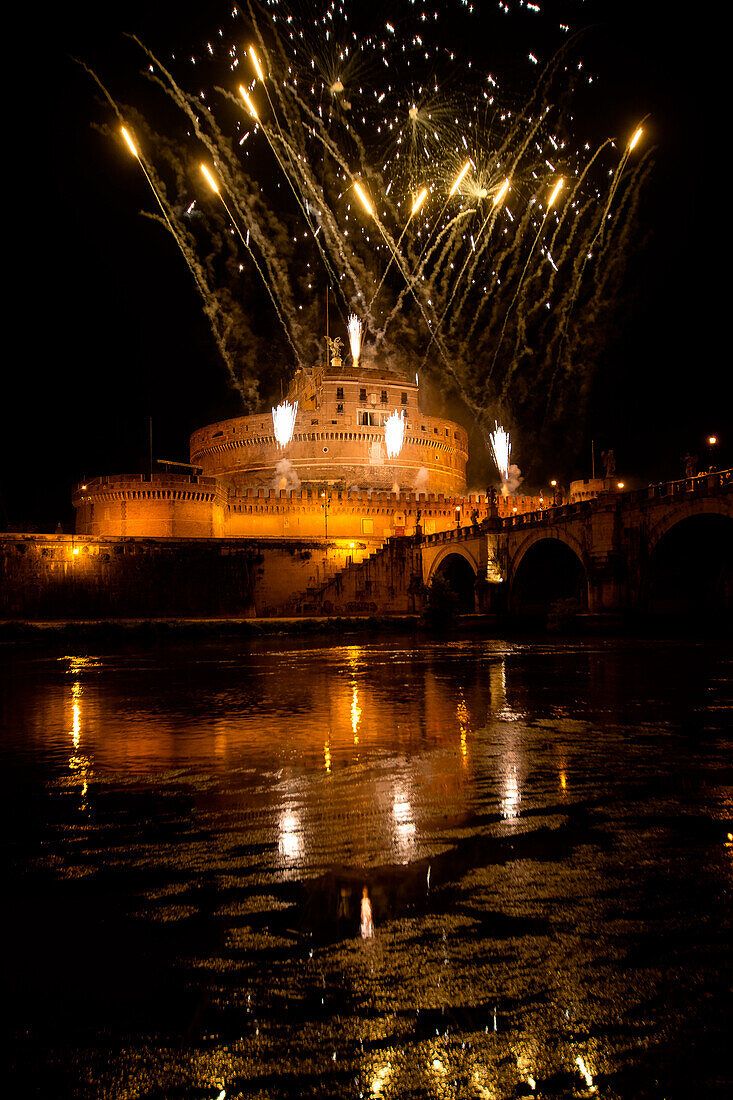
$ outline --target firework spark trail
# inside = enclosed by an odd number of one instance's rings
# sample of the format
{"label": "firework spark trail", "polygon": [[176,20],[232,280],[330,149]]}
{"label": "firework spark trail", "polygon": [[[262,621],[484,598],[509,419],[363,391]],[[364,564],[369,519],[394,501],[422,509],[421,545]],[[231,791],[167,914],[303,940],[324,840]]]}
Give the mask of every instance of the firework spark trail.
{"label": "firework spark trail", "polygon": [[[617,239],[609,232],[597,257],[589,300],[583,312],[595,318],[602,307],[606,308],[620,291],[622,275],[618,267],[611,262],[614,254],[629,247],[635,232],[636,219],[645,183],[653,167],[653,150],[649,150],[639,161],[625,189],[614,220],[614,226],[621,226]],[[557,382],[562,372],[562,357],[566,346],[570,312],[574,309],[577,298],[574,288],[565,309],[562,326],[557,326],[554,343],[549,347],[542,368],[543,372],[551,371],[544,413],[546,419],[557,392]],[[568,361],[566,373],[572,368],[572,362]]]}
{"label": "firework spark trail", "polygon": [[[204,145],[217,166],[217,170],[236,210],[260,249],[267,271],[267,278],[263,274],[261,268],[256,265],[272,301],[287,337],[296,354],[297,361],[301,363],[301,355],[296,349],[295,335],[285,322],[284,316],[293,317],[294,311],[287,276],[272,247],[270,237],[262,231],[258,221],[251,210],[245,210],[237,195],[237,188],[231,175],[231,169],[237,167],[228,153],[227,145],[210,112],[201,112],[197,101],[180,89],[172,75],[153,53],[135,35],[129,35],[165,77],[165,82],[154,74],[149,74],[149,79],[160,86],[184,112],[193,126],[195,135]],[[234,226],[254,260],[253,252],[243,238],[237,222],[232,218]],[[203,130],[201,125],[202,119],[211,131],[211,135]]]}
{"label": "firework spark trail", "polygon": [[299,351],[294,342],[280,310],[276,299],[271,290],[270,285],[264,275],[253,252],[243,234],[238,223],[228,205],[221,190],[205,166],[201,165],[202,171],[211,189],[216,193],[244,247],[248,252],[256,269],[269,293],[273,306],[287,338],[294,353],[299,366],[302,364]]}
{"label": "firework spark trail", "polygon": [[[229,326],[219,302],[208,284],[205,271],[198,259],[194,242],[177,220],[174,210],[164,197],[163,182],[158,179],[151,164],[146,164],[142,153],[132,141],[126,137],[127,144],[140,166],[161,211],[162,217],[142,212],[145,217],[164,225],[173,238],[191,274],[202,302],[202,309],[207,319],[218,350],[228,372],[233,386],[241,395],[244,403],[251,404],[257,399],[257,386],[251,382],[245,383],[238,374],[226,343]],[[83,62],[77,62],[95,82],[109,103],[121,124],[125,121],[120,107],[95,72]]]}
{"label": "firework spark trail", "polygon": [[525,264],[514,296],[508,306],[488,373],[489,378],[491,377],[503,340],[510,314],[520,295],[522,285],[528,269],[536,246],[545,227],[546,222],[557,194],[557,190],[562,184],[564,180],[560,179],[553,192],[546,211],[534,240]]}
{"label": "firework spark trail", "polygon": [[[595,249],[614,270],[603,274],[606,288],[618,286],[624,258],[617,247],[630,236],[598,213],[602,207],[635,211],[622,169],[598,188],[593,179],[604,171],[602,145],[588,160],[574,134],[570,99],[586,80],[575,55],[578,37],[569,35],[543,67],[516,111],[500,90],[501,78],[472,73],[461,57],[452,87],[445,81],[449,52],[441,29],[429,39],[425,12],[386,31],[376,22],[373,33],[350,25],[344,5],[292,12],[279,0],[260,7],[248,0],[249,16],[235,34],[253,47],[223,41],[217,56],[209,44],[212,66],[224,52],[230,78],[210,80],[196,69],[199,92],[194,94],[137,41],[153,64],[151,77],[182,113],[190,137],[203,145],[216,168],[236,234],[259,259],[253,269],[266,285],[295,361],[314,365],[318,356],[314,327],[318,315],[311,259],[333,288],[342,318],[355,309],[374,335],[366,354],[384,356],[405,369],[437,350],[429,370],[451,382],[474,411],[486,438],[487,409],[501,400],[508,410],[528,392],[531,345],[558,352],[557,318],[570,319],[569,307],[582,286],[583,258],[596,230],[601,231]],[[566,332],[570,355],[561,347],[556,363],[566,390],[586,367],[580,350],[596,341],[585,302],[602,318],[610,314],[594,283],[583,287],[584,324]],[[257,179],[251,145],[238,152],[250,132],[268,146],[281,175],[288,202]],[[210,104],[208,89],[242,112],[241,79],[257,122],[243,137],[240,117],[230,137]],[[569,190],[559,217],[537,219],[548,178],[567,178]],[[404,211],[409,195],[422,186],[446,197],[440,209]],[[512,179],[512,201],[495,210],[483,206],[504,178]],[[360,180],[371,197],[375,216],[365,217],[348,192]],[[219,233],[216,214],[201,210],[196,233]],[[189,184],[182,150],[176,180],[181,201]]]}
{"label": "firework spark trail", "polygon": [[[310,217],[307,199],[303,201],[302,193],[296,188],[292,178],[292,174],[303,177],[306,175],[300,169],[300,161],[305,152],[301,141],[301,153],[296,153],[291,143],[293,136],[303,133],[303,127],[298,125],[293,126],[287,100],[280,94],[279,85],[276,85],[278,100],[284,112],[288,129],[288,138],[280,124],[266,81],[253,51],[252,60],[256,62],[257,72],[265,91],[277,129],[279,138],[288,155],[290,170],[289,172],[277,151],[266,126],[255,113],[255,117],[285,177],[306,221],[327,272],[330,286],[342,295],[346,307],[348,304],[333,267],[318,238],[318,227],[314,227]],[[250,4],[248,6],[259,45],[266,59],[269,72],[271,68],[266,45]],[[307,186],[307,179],[301,178],[301,184]],[[227,96],[225,90],[219,88],[220,94]]]}
{"label": "firework spark trail", "polygon": [[[607,258],[607,250],[603,246],[606,236],[606,223],[612,202],[617,193],[622,171],[628,160],[628,146],[613,179],[611,192],[601,215],[601,222],[589,241],[585,242],[576,262],[572,287],[567,307],[563,310],[562,323],[559,327],[560,334],[556,362],[548,391],[546,410],[550,405],[559,371],[560,360],[567,337],[571,318],[578,298],[586,267],[593,254],[593,250],[597,245],[602,251],[602,256],[597,257],[596,272],[602,268],[602,258]],[[621,202],[629,202],[639,185],[634,183],[637,178],[644,178],[643,173],[639,173],[639,167],[644,164],[647,169],[651,166],[646,163],[651,154],[647,154],[641,161],[629,184]]]}
{"label": "firework spark trail", "polygon": [[[435,332],[432,336],[425,353],[423,360],[423,366],[427,359],[429,351],[434,339],[438,334],[447,316],[455,296],[461,283],[467,267],[471,259],[471,252],[466,257],[458,277],[454,280],[453,288],[448,295],[444,311],[438,322]],[[494,206],[481,225],[475,238],[479,240],[486,226],[491,222],[487,238],[489,238],[494,225],[498,219],[499,211],[497,206],[510,186],[508,177],[494,200]]]}

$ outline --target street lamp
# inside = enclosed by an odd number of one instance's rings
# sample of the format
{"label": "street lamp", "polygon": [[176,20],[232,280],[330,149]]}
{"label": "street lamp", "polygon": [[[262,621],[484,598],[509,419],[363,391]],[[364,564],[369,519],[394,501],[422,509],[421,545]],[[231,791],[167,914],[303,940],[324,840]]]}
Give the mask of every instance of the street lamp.
{"label": "street lamp", "polygon": [[556,492],[557,486],[557,479],[552,479],[550,483],[553,491],[553,506],[555,506],[557,502],[557,496]]}
{"label": "street lamp", "polygon": [[718,442],[718,439],[716,435],[708,435],[706,442],[708,450],[708,472],[712,472],[714,468],[713,461],[713,450],[716,446]]}
{"label": "street lamp", "polygon": [[324,498],[324,536],[327,540],[327,528],[328,512],[330,501],[330,499],[327,491],[321,492],[321,497]]}

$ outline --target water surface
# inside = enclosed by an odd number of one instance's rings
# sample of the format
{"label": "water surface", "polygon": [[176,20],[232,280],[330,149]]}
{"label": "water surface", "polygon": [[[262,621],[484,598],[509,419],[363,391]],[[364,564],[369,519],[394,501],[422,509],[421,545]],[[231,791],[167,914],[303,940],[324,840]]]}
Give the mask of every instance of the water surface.
{"label": "water surface", "polygon": [[[730,1095],[733,1079],[724,1053],[730,1016],[733,764],[730,757],[733,648],[722,644],[639,641],[508,642],[475,639],[430,645],[392,638],[356,644],[275,639],[41,653],[31,648],[0,656],[3,836],[9,858],[7,947],[16,1067],[24,1095],[120,1098],[290,1097],[680,1097]],[[377,934],[368,942],[359,936],[359,900],[367,885]]]}

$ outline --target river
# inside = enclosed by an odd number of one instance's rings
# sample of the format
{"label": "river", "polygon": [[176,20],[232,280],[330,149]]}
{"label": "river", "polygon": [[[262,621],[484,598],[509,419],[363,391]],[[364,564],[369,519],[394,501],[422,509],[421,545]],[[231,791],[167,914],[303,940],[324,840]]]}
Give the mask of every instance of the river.
{"label": "river", "polygon": [[[733,647],[721,641],[456,639],[442,643],[390,636],[343,641],[294,639],[7,650],[0,655],[2,794],[7,872],[6,943],[17,1095],[118,1098],[477,1097],[687,1098],[731,1095],[733,1080],[726,1054],[730,1014],[733,860]],[[360,935],[361,900],[365,886],[375,935]]]}

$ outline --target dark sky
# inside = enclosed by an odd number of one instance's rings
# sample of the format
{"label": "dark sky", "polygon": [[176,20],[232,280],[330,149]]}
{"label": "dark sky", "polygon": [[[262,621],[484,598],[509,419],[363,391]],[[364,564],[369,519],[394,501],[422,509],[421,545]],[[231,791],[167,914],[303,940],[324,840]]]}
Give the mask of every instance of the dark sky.
{"label": "dark sky", "polygon": [[[0,527],[53,530],[59,520],[71,530],[70,486],[82,477],[142,469],[147,461],[148,417],[153,416],[155,456],[186,460],[189,431],[212,419],[239,413],[238,400],[229,388],[188,272],[168,235],[138,213],[151,207],[151,197],[136,167],[90,125],[104,119],[89,79],[71,58],[83,57],[118,88],[136,62],[121,33],[131,29],[153,45],[197,43],[217,24],[219,6],[140,1],[109,6],[58,5],[23,76],[28,109],[11,123],[25,186],[5,208],[16,286],[7,324],[7,342],[20,348],[6,360],[5,455],[1,478]],[[650,237],[628,273],[633,295],[595,381],[587,421],[577,427],[589,457],[591,438],[616,450],[619,475],[651,481],[680,475],[679,457],[689,448],[705,455],[703,440],[711,431],[722,437],[719,461],[725,461],[730,422],[723,389],[730,372],[730,355],[722,340],[726,285],[713,265],[727,250],[726,219],[713,213],[725,205],[727,180],[723,165],[721,31],[691,8],[589,1],[575,4],[575,25],[588,25],[588,46],[603,77],[603,105],[621,133],[649,111],[646,139],[657,145],[655,172],[646,193],[640,231]],[[580,464],[567,474],[589,476]]]}

